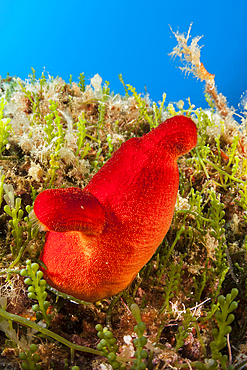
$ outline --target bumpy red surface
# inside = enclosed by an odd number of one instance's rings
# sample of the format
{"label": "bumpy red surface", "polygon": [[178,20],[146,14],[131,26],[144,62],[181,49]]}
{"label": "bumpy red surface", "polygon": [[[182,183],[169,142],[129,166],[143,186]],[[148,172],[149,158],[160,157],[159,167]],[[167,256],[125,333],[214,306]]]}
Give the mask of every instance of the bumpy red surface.
{"label": "bumpy red surface", "polygon": [[48,268],[44,271],[44,277],[50,285],[61,291],[83,300],[92,302],[109,297],[120,292],[130,284],[140,269],[146,264],[162,241],[168,230],[172,220],[179,182],[179,176],[176,158],[188,152],[196,145],[197,135],[196,127],[192,120],[184,116],[176,116],[164,122],[143,137],[130,139],[121,146],[93,178],[84,190],[75,188],[48,190],[41,193],[35,201],[34,210],[36,216],[48,230],[45,245],[40,258]]}

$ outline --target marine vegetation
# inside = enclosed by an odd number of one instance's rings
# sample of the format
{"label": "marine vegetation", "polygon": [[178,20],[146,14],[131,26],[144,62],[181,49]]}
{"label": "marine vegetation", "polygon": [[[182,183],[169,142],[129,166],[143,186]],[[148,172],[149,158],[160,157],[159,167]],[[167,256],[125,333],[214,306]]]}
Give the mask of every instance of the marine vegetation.
{"label": "marine vegetation", "polygon": [[[0,344],[1,348],[0,369],[73,370],[84,369],[204,369],[243,369],[247,364],[247,236],[247,140],[246,136],[247,106],[243,99],[240,123],[236,121],[235,110],[228,106],[226,98],[216,90],[216,77],[208,72],[200,60],[199,36],[190,41],[190,28],[188,34],[173,33],[178,43],[170,55],[179,56],[185,72],[192,73],[205,84],[205,98],[208,104],[207,110],[194,106],[191,101],[167,102],[169,92],[157,103],[151,101],[149,95],[139,93],[119,75],[125,93],[124,97],[111,91],[109,83],[96,74],[88,83],[83,73],[74,81],[67,83],[58,77],[54,78],[45,72],[37,79],[34,68],[27,80],[9,76],[0,79]],[[82,241],[95,240],[92,269],[81,272],[82,258],[79,252]],[[160,147],[155,149],[156,139],[165,131],[165,154]],[[57,257],[61,245],[66,246],[67,265]],[[163,220],[164,231],[156,236],[157,220]],[[128,259],[115,253],[116,245],[123,246],[123,255],[128,252]],[[92,250],[86,250],[87,258],[91,258]],[[108,231],[102,239],[102,230],[108,227]],[[141,157],[137,149],[136,143],[142,148]],[[127,250],[132,241],[135,250]],[[111,199],[111,191],[116,185],[116,191]],[[167,171],[161,172],[165,161]],[[107,267],[102,275],[103,261]],[[136,172],[143,174],[136,179]]]}

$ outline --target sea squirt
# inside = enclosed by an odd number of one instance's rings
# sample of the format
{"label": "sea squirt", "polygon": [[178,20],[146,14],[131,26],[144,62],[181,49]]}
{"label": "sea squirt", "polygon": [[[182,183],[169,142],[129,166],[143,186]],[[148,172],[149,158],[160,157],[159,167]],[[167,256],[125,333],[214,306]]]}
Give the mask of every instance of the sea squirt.
{"label": "sea squirt", "polygon": [[153,255],[165,236],[171,224],[179,185],[179,175],[177,163],[177,158],[188,152],[196,145],[197,137],[196,126],[192,120],[184,116],[176,116],[167,120],[140,138],[133,138],[123,143],[83,190],[78,188],[54,189],[46,190],[39,194],[34,204],[34,213],[42,230],[47,231],[45,244],[40,259],[46,265],[47,269],[42,269],[44,277],[49,284],[60,291],[86,301],[93,302],[115,295],[125,289],[133,280],[139,271]]}

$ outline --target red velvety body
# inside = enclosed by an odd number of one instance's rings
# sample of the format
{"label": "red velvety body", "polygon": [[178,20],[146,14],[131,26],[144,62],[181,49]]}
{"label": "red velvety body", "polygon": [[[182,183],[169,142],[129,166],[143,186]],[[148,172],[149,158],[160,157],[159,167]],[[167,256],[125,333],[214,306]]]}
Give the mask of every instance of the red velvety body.
{"label": "red velvety body", "polygon": [[162,241],[168,230],[172,220],[179,182],[179,176],[177,164],[177,158],[186,153],[196,145],[197,135],[196,127],[192,120],[183,116],[176,116],[164,122],[141,138],[132,138],[121,146],[93,178],[83,191],[75,188],[48,190],[42,192],[37,198],[34,205],[34,213],[48,232],[44,248],[40,258],[48,268],[44,271],[44,277],[50,285],[61,291],[83,300],[92,302],[109,297],[120,292],[130,284],[138,272],[150,259]]}

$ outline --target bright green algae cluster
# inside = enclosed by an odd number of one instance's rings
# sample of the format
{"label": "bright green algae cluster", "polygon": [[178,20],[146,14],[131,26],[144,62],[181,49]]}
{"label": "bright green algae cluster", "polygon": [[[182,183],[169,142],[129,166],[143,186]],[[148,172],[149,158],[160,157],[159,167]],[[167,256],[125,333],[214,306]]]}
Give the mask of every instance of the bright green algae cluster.
{"label": "bright green algae cluster", "polygon": [[[222,116],[207,93],[208,109],[197,108],[190,102],[167,103],[165,93],[159,103],[152,102],[147,94],[143,96],[120,78],[125,90],[124,96],[111,92],[109,82],[104,83],[99,75],[94,76],[87,85],[83,73],[76,82],[65,83],[61,78],[43,75],[37,79],[34,70],[25,82],[11,76],[1,80],[0,129],[0,197],[1,289],[0,328],[4,337],[1,347],[3,353],[13,348],[13,354],[6,360],[25,369],[80,368],[85,364],[96,369],[99,364],[115,368],[160,369],[171,364],[174,368],[219,369],[240,369],[247,359],[245,350],[247,279],[246,249],[247,209],[247,156],[246,123],[244,113],[241,125],[234,120],[233,115]],[[165,120],[180,113],[192,118],[198,127],[198,143],[196,148],[179,160],[180,184],[172,225],[164,241],[148,264],[142,269],[130,287],[118,296],[89,306],[84,302],[70,303],[75,300],[51,289],[42,278],[38,258],[44,242],[44,233],[40,232],[30,216],[36,195],[44,189],[74,186],[83,188],[123,142],[132,137],[139,137]],[[85,357],[85,353],[92,353],[95,357]]]}

